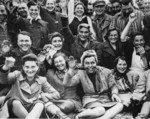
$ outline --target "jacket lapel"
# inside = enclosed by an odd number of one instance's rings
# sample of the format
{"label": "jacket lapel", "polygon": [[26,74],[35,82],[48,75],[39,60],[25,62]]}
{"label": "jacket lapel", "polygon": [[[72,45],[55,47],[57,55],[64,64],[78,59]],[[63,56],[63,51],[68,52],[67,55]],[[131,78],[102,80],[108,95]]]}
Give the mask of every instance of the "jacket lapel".
{"label": "jacket lapel", "polygon": [[108,42],[106,42],[108,41],[104,42],[104,51],[108,53],[113,56],[115,56],[115,54],[113,50],[110,46]]}

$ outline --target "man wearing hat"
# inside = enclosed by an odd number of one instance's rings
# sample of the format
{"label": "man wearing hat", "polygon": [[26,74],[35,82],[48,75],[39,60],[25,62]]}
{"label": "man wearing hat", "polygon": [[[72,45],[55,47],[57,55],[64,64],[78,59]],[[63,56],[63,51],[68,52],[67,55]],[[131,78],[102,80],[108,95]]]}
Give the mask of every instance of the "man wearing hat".
{"label": "man wearing hat", "polygon": [[111,16],[107,14],[106,13],[106,4],[104,0],[96,0],[94,4],[93,3],[95,14],[96,14],[93,21],[93,27],[95,31],[97,36],[97,40],[100,42],[104,42],[105,41],[104,36],[105,36],[112,21],[112,16]]}

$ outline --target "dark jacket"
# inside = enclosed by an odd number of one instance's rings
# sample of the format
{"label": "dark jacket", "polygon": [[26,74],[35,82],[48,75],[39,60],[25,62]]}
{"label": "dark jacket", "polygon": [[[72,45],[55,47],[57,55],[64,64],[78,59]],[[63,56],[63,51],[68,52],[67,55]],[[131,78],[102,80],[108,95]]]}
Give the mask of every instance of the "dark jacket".
{"label": "dark jacket", "polygon": [[89,42],[86,48],[82,46],[82,44],[80,42],[78,36],[75,41],[72,45],[71,50],[72,55],[75,57],[75,60],[76,58],[78,62],[80,62],[80,58],[82,55],[84,51],[89,50],[95,50],[96,54],[97,52],[98,60],[98,65],[101,61],[102,50],[101,47],[102,49],[102,44],[96,41],[94,41],[91,39],[89,39]]}
{"label": "dark jacket", "polygon": [[119,56],[123,55],[123,53],[122,44],[119,42],[118,42],[116,47],[117,47],[116,51],[112,48],[108,41],[107,41],[103,43],[102,50],[102,55],[101,62],[100,62],[102,66],[107,67],[105,68],[113,69],[114,67],[114,60]]}
{"label": "dark jacket", "polygon": [[40,10],[40,15],[42,19],[43,20],[49,23],[49,27],[47,28],[49,28],[49,32],[51,33],[56,32],[60,32],[61,28],[62,29],[61,14],[56,12],[52,12],[52,13],[45,9],[41,7]]}
{"label": "dark jacket", "polygon": [[102,20],[98,20],[101,19],[95,16],[94,20],[93,21],[93,28],[96,34],[97,38],[97,39],[99,42],[103,42],[104,41],[104,37],[105,37],[108,30],[112,21],[112,16],[105,14],[103,19],[102,17]]}
{"label": "dark jacket", "polygon": [[30,33],[33,39],[31,40],[33,40],[32,43],[32,47],[35,48],[39,49],[43,48],[43,47],[48,41],[48,32],[49,34],[48,27],[48,23],[40,19],[39,19],[35,21],[32,20],[31,22],[30,19],[24,19],[22,18],[17,21],[18,28],[22,31],[26,31]]}

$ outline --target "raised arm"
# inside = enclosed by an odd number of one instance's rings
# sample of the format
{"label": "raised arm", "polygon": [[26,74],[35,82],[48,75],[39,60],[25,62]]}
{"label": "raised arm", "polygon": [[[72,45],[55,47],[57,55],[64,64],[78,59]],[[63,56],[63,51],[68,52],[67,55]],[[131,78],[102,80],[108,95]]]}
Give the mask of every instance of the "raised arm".
{"label": "raised arm", "polygon": [[136,13],[131,13],[129,17],[129,20],[126,26],[121,34],[121,42],[126,42],[127,40],[127,36],[130,28],[132,24],[137,18]]}
{"label": "raised arm", "polygon": [[67,73],[66,73],[64,78],[63,83],[65,86],[74,86],[78,84],[79,84],[80,80],[77,72],[79,72],[75,69],[76,67],[76,61],[75,61],[73,56],[69,57],[69,64],[68,62],[69,66],[69,69]]}

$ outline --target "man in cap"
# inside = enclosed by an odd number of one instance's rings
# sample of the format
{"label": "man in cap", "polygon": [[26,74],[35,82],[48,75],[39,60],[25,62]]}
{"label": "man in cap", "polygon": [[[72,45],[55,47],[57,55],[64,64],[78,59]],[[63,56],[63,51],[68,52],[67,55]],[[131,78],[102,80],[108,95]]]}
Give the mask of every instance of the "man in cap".
{"label": "man in cap", "polygon": [[111,16],[107,14],[106,13],[106,4],[104,0],[96,0],[94,4],[93,3],[95,14],[96,14],[94,19],[93,22],[93,27],[95,31],[97,36],[97,40],[101,42],[102,42],[106,41],[104,40],[104,36],[105,36],[112,21],[112,16]]}

